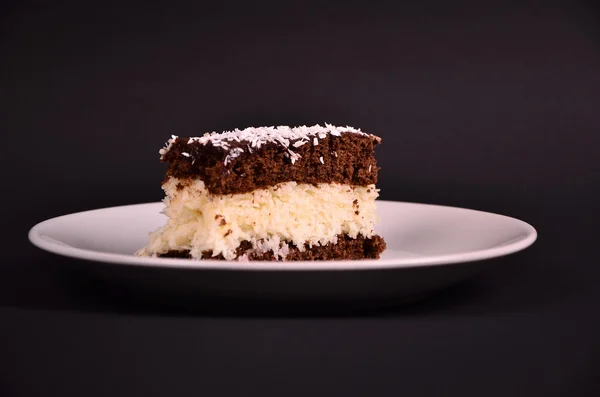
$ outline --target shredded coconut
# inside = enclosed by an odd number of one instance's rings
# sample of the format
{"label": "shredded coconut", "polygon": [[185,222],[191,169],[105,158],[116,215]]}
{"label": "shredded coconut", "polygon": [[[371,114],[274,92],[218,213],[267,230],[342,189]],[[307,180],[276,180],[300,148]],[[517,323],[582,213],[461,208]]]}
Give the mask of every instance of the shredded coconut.
{"label": "shredded coconut", "polygon": [[[228,260],[236,259],[236,250],[242,241],[250,241],[255,252],[263,253],[271,250],[278,259],[283,260],[289,251],[290,242],[303,251],[305,242],[311,245],[323,245],[336,242],[337,235],[346,234],[355,239],[360,234],[371,238],[377,218],[375,211],[379,191],[374,185],[364,186],[351,186],[332,183],[315,185],[287,182],[268,188],[246,193],[222,196],[211,195],[201,180],[188,181],[171,178],[162,186],[166,193],[164,214],[169,218],[165,226],[151,234],[149,245],[138,252],[140,256],[154,255],[174,250],[190,250],[192,258],[202,258],[202,251],[212,251],[214,256],[221,254]],[[355,204],[360,206],[360,214],[356,213]]]}

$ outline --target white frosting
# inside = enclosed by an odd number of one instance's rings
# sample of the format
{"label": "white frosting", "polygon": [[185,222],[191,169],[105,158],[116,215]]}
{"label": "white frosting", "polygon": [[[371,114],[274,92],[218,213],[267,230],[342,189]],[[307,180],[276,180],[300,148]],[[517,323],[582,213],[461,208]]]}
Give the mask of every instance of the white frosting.
{"label": "white frosting", "polygon": [[[325,122],[325,126],[320,125],[292,127],[287,126],[269,127],[251,127],[240,130],[236,129],[232,131],[206,133],[200,137],[190,137],[187,143],[198,142],[204,145],[210,142],[214,146],[223,148],[228,151],[224,162],[226,164],[230,161],[246,151],[252,153],[253,149],[260,149],[261,146],[267,143],[276,143],[286,148],[290,157],[292,164],[301,156],[293,152],[290,147],[297,148],[308,142],[312,142],[314,146],[318,145],[319,139],[323,139],[328,135],[339,136],[346,133],[353,133],[372,137],[380,141],[380,138],[363,132],[359,129],[348,126],[344,127],[334,126]],[[167,142],[165,147],[159,150],[161,157],[168,153],[172,145],[178,137],[174,135]],[[230,142],[248,142],[245,148],[239,147],[230,148]]]}
{"label": "white frosting", "polygon": [[[335,243],[339,234],[346,234],[355,239],[360,234],[368,238],[373,235],[376,220],[375,201],[379,194],[374,185],[364,187],[344,185],[335,183],[314,185],[289,182],[251,192],[231,195],[211,195],[201,180],[183,181],[171,177],[163,186],[166,194],[164,213],[170,218],[163,228],[151,233],[149,245],[136,253],[141,256],[151,256],[173,250],[189,250],[193,258],[200,258],[203,251],[212,251],[214,256],[221,254],[228,260],[234,259],[236,250],[242,241],[251,241],[253,250],[260,252],[272,251],[280,259],[285,259],[289,248],[287,242],[291,242],[303,251],[306,242],[311,245]],[[185,184],[181,190],[176,189],[179,183]]]}

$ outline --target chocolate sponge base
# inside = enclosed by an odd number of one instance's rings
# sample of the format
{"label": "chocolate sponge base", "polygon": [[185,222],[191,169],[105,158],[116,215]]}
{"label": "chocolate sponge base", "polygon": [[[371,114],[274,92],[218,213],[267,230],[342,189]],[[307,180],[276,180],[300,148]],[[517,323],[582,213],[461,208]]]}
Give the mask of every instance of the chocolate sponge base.
{"label": "chocolate sponge base", "polygon": [[[378,259],[380,255],[386,248],[386,244],[383,238],[377,235],[367,238],[360,235],[355,239],[351,238],[346,235],[339,235],[337,243],[334,244],[330,243],[323,246],[317,245],[310,247],[306,243],[304,251],[300,251],[296,246],[290,244],[289,252],[284,261],[305,261],[338,260]],[[252,252],[252,247],[250,242],[244,240],[237,251],[237,258],[247,254],[248,259],[254,261],[273,261],[280,260],[271,251],[263,253]],[[160,257],[177,258],[191,258],[189,251],[172,251],[157,255]],[[222,254],[212,257],[212,251],[204,251],[201,259],[211,259],[224,260]]]}

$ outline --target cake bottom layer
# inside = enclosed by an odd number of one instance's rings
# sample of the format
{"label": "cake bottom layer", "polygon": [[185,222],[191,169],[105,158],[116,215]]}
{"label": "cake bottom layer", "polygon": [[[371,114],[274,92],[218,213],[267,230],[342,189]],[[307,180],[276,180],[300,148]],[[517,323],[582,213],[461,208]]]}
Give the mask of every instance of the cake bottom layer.
{"label": "cake bottom layer", "polygon": [[[285,256],[285,261],[296,261],[305,260],[309,261],[326,260],[345,260],[368,259],[378,259],[380,255],[386,248],[386,244],[383,238],[377,235],[366,238],[360,235],[356,238],[352,238],[346,235],[338,235],[337,242],[324,245],[313,245],[311,248],[307,242],[304,250],[300,252],[299,248],[291,244],[289,246],[289,253]],[[240,244],[236,251],[236,260],[264,261],[275,261],[280,259],[272,251],[259,252],[252,249],[252,245],[249,241],[245,241]],[[190,251],[170,251],[163,254],[158,254],[159,257],[182,258],[191,258]],[[212,251],[202,251],[202,259],[212,259],[223,260],[225,259],[222,254],[212,257]]]}

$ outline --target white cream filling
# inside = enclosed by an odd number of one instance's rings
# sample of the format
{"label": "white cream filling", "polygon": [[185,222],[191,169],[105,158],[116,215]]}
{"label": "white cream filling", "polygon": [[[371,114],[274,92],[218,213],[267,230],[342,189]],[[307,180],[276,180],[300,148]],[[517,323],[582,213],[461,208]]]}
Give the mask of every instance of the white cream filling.
{"label": "white cream filling", "polygon": [[[150,234],[150,244],[136,254],[142,256],[150,256],[174,250],[189,250],[193,258],[200,258],[203,251],[212,251],[213,257],[222,254],[225,259],[231,260],[236,257],[236,250],[242,241],[250,241],[254,250],[261,252],[273,251],[279,259],[285,259],[289,249],[288,242],[303,250],[306,242],[310,245],[336,243],[338,234],[346,234],[355,239],[360,234],[368,238],[374,234],[374,226],[376,222],[375,201],[380,191],[373,185],[364,187],[344,185],[335,183],[314,185],[289,182],[243,194],[215,195],[209,194],[202,180],[184,181],[172,177],[162,186],[166,194],[164,214],[168,216],[168,224]],[[176,189],[180,182],[184,188]]]}

